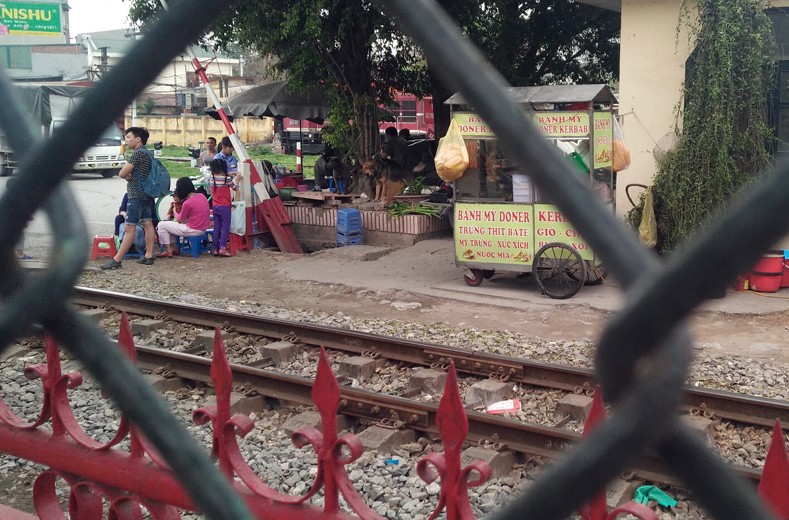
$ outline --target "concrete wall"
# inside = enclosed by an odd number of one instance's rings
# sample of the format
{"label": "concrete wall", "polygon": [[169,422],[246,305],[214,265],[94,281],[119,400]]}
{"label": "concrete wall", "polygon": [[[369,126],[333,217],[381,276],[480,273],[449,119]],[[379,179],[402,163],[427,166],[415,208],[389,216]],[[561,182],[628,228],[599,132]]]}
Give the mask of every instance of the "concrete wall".
{"label": "concrete wall", "polygon": [[[191,145],[195,146],[210,136],[220,139],[227,134],[222,122],[206,116],[198,116],[190,114],[183,114],[179,116],[142,116],[138,114],[136,125],[147,128],[150,133],[150,141],[162,141],[164,145],[185,146]],[[273,121],[269,118],[262,118],[245,117],[235,119],[233,124],[241,139],[244,143],[263,142],[271,142],[273,135]],[[125,121],[126,128],[132,126],[131,117],[126,116]]]}
{"label": "concrete wall", "polygon": [[633,183],[650,185],[656,172],[653,150],[660,138],[674,129],[674,110],[681,98],[681,90],[685,72],[684,64],[692,48],[684,31],[677,36],[680,0],[623,0],[622,5],[622,39],[620,65],[619,111],[621,125],[630,150],[632,162],[629,169],[619,172],[617,180],[617,213],[623,215],[632,208],[626,197],[624,186]]}

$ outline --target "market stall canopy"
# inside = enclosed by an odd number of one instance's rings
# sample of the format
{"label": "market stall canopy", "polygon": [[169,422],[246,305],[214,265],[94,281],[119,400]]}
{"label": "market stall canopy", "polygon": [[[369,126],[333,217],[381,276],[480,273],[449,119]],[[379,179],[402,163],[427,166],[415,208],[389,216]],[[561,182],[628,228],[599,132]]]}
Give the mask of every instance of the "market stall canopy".
{"label": "market stall canopy", "polygon": [[[617,98],[606,84],[590,84],[588,85],[556,85],[542,86],[510,87],[507,92],[515,102],[521,104],[560,104],[589,102],[597,104],[612,104],[617,103]],[[461,93],[456,93],[443,103],[449,105],[468,105]]]}
{"label": "market stall canopy", "polygon": [[[320,89],[316,88],[311,89],[305,93],[290,92],[287,87],[288,81],[281,81],[254,87],[227,99],[223,104],[226,113],[230,118],[244,116],[286,118],[309,121],[319,124],[323,123],[329,112],[329,105]],[[215,119],[220,119],[215,109],[210,109],[205,112]]]}

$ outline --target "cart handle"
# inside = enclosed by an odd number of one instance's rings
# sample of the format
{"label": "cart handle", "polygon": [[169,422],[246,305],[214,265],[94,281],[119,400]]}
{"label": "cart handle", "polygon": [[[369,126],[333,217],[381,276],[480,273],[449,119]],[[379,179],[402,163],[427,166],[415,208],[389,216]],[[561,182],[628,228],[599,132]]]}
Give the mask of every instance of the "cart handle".
{"label": "cart handle", "polygon": [[648,189],[649,186],[642,184],[634,183],[632,184],[628,184],[625,188],[625,192],[627,197],[629,201],[633,207],[636,207],[637,204],[636,204],[631,196],[630,191],[630,189],[634,187],[641,188],[645,190]]}

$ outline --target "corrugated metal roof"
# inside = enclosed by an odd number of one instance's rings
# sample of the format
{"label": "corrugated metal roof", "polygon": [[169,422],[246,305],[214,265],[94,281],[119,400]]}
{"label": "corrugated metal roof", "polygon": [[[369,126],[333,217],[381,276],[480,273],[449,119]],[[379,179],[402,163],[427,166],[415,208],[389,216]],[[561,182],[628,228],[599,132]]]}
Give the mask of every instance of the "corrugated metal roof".
{"label": "corrugated metal roof", "polygon": [[[509,87],[508,92],[515,102],[520,103],[566,103],[583,102],[606,103],[616,103],[617,99],[609,87],[604,84],[591,84],[587,85],[555,85],[541,86]],[[461,93],[456,93],[444,102],[448,105],[463,105],[467,104]]]}

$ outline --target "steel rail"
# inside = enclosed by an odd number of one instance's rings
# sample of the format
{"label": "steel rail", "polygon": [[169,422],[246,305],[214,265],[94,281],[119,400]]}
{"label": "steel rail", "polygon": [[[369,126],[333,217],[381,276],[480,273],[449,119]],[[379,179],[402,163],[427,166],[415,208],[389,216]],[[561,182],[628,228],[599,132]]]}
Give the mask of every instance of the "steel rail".
{"label": "steel rail", "polygon": [[[82,287],[78,287],[72,299],[74,303],[87,306],[108,307],[134,314],[153,317],[164,315],[173,320],[211,328],[216,326],[249,334],[278,338],[294,333],[302,343],[357,354],[372,350],[387,359],[417,365],[448,365],[451,359],[459,373],[487,377],[493,374],[503,375],[518,383],[572,392],[585,388],[593,389],[597,383],[592,369],[565,366],[519,358],[438,345],[313,324],[256,316],[189,304],[168,302],[132,295]],[[681,409],[739,422],[772,428],[776,419],[780,420],[783,428],[789,430],[789,402],[710,389],[700,389],[686,385]]]}
{"label": "steel rail", "polygon": [[[560,458],[571,447],[580,441],[581,434],[559,428],[528,423],[467,410],[469,425],[468,442],[475,443],[493,439],[502,446],[518,453],[555,460]],[[403,427],[422,432],[431,438],[440,438],[437,422],[438,403],[417,401],[360,389],[340,386],[340,409],[343,414],[362,419],[379,420],[382,415],[403,422]],[[308,406],[313,406],[311,394],[314,380],[298,376],[231,363],[233,383],[254,389],[259,395],[280,401]],[[179,378],[211,385],[210,358],[145,346],[137,346],[137,364],[141,369],[152,370],[166,366]],[[679,485],[679,480],[672,476],[658,458],[648,455],[640,458],[632,472],[639,477],[660,483]],[[740,466],[730,466],[742,477],[759,482],[762,470]]]}

